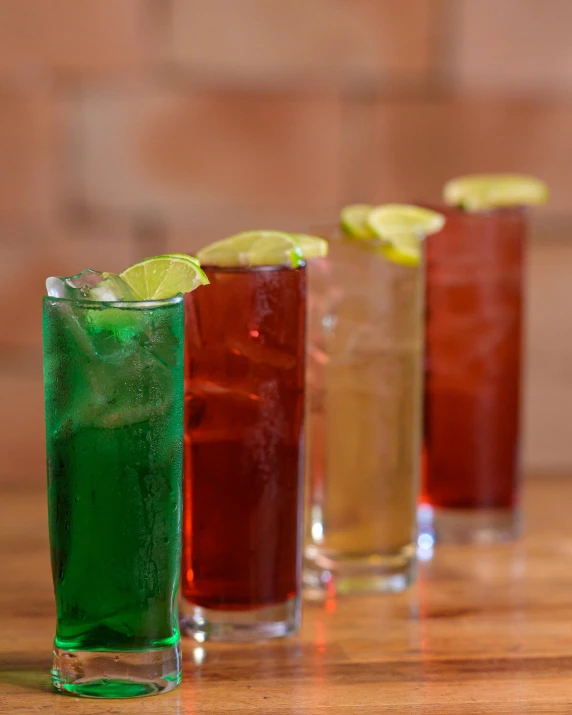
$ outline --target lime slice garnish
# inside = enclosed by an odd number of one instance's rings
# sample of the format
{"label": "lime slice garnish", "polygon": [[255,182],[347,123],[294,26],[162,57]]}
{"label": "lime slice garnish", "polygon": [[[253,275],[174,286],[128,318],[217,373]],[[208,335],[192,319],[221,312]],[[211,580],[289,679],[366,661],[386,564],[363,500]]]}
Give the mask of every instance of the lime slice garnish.
{"label": "lime slice garnish", "polygon": [[400,236],[406,234],[417,234],[421,237],[435,233],[441,230],[445,222],[445,217],[434,211],[416,206],[405,204],[387,204],[373,208],[367,219],[368,225],[377,237],[390,240],[395,236]]}
{"label": "lime slice garnish", "polygon": [[120,277],[129,285],[137,300],[160,300],[169,298],[181,293],[189,292],[202,285],[208,284],[209,280],[199,266],[196,258],[181,254],[167,254],[159,256],[147,258],[129,267],[120,273]]}
{"label": "lime slice garnish", "polygon": [[200,250],[197,254],[201,264],[223,267],[248,266],[284,266],[295,269],[304,263],[303,253],[297,238],[285,232],[260,230],[243,232],[211,244]]}
{"label": "lime slice garnish", "polygon": [[200,266],[200,262],[198,258],[187,254],[174,253],[172,254],[165,254],[165,256],[159,256],[161,257],[180,258],[184,260],[189,260],[196,264],[198,266]]}
{"label": "lime slice garnish", "polygon": [[356,204],[344,207],[340,214],[340,221],[343,231],[350,236],[361,239],[366,239],[375,238],[375,235],[368,224],[368,217],[374,206],[365,204]]}
{"label": "lime slice garnish", "polygon": [[409,204],[388,204],[374,207],[366,204],[357,204],[343,208],[340,217],[342,228],[350,238],[368,242],[372,248],[389,260],[406,265],[418,265],[421,258],[420,240],[425,236],[440,231],[445,222],[444,216],[431,210]]}
{"label": "lime slice garnish", "polygon": [[446,219],[441,214],[425,208],[404,204],[387,204],[374,208],[370,213],[367,220],[370,227],[377,237],[383,240],[379,250],[385,258],[394,262],[410,266],[419,265],[421,258],[421,239],[425,236],[441,231]]}
{"label": "lime slice garnish", "polygon": [[447,182],[444,188],[444,200],[448,205],[460,207],[468,211],[486,210],[490,208],[545,204],[549,197],[549,190],[546,183],[532,176],[513,174],[482,174],[456,178]]}
{"label": "lime slice garnish", "polygon": [[387,259],[395,263],[410,266],[418,266],[421,260],[421,242],[419,236],[414,233],[395,234],[390,240],[384,241],[378,248],[379,252]]}
{"label": "lime slice garnish", "polygon": [[298,242],[305,260],[327,256],[328,252],[328,242],[322,238],[306,234],[294,233],[296,234],[291,234]]}

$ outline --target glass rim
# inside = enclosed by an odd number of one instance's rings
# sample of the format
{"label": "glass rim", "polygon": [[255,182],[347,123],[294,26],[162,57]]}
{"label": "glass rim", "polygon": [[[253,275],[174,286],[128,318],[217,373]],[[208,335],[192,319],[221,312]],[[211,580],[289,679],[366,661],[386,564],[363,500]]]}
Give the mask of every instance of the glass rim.
{"label": "glass rim", "polygon": [[184,302],[185,293],[180,293],[169,298],[161,299],[150,299],[129,301],[125,300],[121,301],[103,301],[91,300],[84,298],[71,298],[57,297],[44,294],[43,299],[44,302],[53,302],[58,304],[97,309],[102,308],[131,309],[143,310],[179,304]]}
{"label": "glass rim", "polygon": [[303,259],[299,266],[294,267],[280,264],[244,265],[228,265],[224,266],[215,264],[201,264],[201,269],[212,270],[218,270],[230,272],[268,272],[276,270],[282,270],[295,271],[307,267],[307,260]]}

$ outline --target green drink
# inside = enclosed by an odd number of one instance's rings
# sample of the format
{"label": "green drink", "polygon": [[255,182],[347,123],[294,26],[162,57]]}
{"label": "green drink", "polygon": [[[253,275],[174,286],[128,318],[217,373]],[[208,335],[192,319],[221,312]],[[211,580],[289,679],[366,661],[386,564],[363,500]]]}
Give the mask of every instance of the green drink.
{"label": "green drink", "polygon": [[56,689],[93,697],[132,697],[171,690],[181,678],[179,636],[176,601],[180,563],[182,466],[184,301],[182,295],[158,300],[134,300],[135,295],[119,277],[112,277],[128,299],[102,302],[95,300],[107,283],[97,274],[98,287],[82,285],[81,275],[64,283],[43,300],[43,318],[50,543],[57,616],[52,678]]}

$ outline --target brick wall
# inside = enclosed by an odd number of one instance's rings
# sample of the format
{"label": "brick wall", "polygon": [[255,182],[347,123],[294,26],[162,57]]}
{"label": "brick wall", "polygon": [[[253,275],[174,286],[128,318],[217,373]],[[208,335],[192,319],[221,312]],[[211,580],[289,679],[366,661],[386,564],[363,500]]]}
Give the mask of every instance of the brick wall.
{"label": "brick wall", "polygon": [[554,188],[551,207],[536,214],[530,254],[526,390],[526,462],[530,471],[572,468],[572,281],[570,175],[572,163],[572,2],[566,0],[159,0],[0,0],[0,319],[0,477],[42,480],[44,471],[40,336],[40,300],[46,275],[71,273],[87,266],[116,270],[143,256],[166,250],[192,251],[205,242],[244,228],[262,226],[298,229],[333,218],[341,204],[349,201],[436,198],[446,177],[468,171],[513,169],[541,175]]}

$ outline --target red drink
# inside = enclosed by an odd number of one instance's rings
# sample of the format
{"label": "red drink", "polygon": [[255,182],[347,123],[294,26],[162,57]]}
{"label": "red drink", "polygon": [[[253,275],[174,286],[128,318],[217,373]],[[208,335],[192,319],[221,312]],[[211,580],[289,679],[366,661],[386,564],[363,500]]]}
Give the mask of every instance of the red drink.
{"label": "red drink", "polygon": [[183,629],[201,637],[235,640],[284,635],[298,627],[301,550],[303,457],[305,313],[306,309],[306,268],[263,267],[259,268],[205,268],[212,285],[189,296],[186,307],[186,388],[185,473],[182,590]]}
{"label": "red drink", "polygon": [[523,254],[525,231],[525,215],[522,209],[505,209],[476,213],[439,208],[448,217],[444,229],[427,239],[427,312],[426,337],[425,440],[423,502],[432,508],[420,511],[422,532],[426,516],[432,519],[436,540],[474,541],[510,538],[518,529],[519,423]]}

